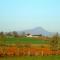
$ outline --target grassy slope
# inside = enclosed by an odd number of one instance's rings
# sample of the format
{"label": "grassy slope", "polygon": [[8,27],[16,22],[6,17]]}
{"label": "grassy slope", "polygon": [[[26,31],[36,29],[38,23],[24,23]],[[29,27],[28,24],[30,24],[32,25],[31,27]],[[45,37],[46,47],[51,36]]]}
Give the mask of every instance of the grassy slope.
{"label": "grassy slope", "polygon": [[60,56],[24,56],[22,57],[0,57],[0,60],[60,60]]}
{"label": "grassy slope", "polygon": [[44,40],[46,41],[42,40],[36,39],[24,37],[25,38],[8,38],[3,42],[6,43],[11,43],[9,44],[14,43],[20,43],[18,42],[22,43],[26,43],[39,44],[44,44],[48,42],[49,41]]}

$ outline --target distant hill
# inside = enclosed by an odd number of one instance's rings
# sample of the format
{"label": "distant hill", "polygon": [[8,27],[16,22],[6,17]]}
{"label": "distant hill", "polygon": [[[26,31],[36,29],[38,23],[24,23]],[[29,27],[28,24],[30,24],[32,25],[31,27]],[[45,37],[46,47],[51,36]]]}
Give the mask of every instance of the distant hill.
{"label": "distant hill", "polygon": [[43,28],[41,27],[37,27],[33,29],[23,30],[25,31],[20,31],[20,33],[26,32],[24,33],[28,34],[29,33],[33,35],[37,35],[41,34],[47,36],[52,34],[53,33],[49,32]]}

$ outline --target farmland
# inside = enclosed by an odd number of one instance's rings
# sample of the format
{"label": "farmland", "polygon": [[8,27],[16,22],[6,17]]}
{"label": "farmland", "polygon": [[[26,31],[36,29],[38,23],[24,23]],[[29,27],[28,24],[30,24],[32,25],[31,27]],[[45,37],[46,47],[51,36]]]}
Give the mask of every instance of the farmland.
{"label": "farmland", "polygon": [[59,55],[57,56],[24,56],[18,57],[20,56],[8,57],[0,57],[0,60],[60,60],[60,56]]}
{"label": "farmland", "polygon": [[49,42],[46,40],[44,40],[32,38],[23,37],[19,38],[11,37],[13,38],[6,38],[3,42],[2,40],[2,44],[4,42],[6,44],[12,44],[21,43],[25,43],[38,44],[47,44]]}
{"label": "farmland", "polygon": [[[60,58],[60,50],[56,51],[54,51],[50,50],[49,44],[49,40],[44,39],[46,40],[40,39],[40,37],[36,38],[32,37],[11,37],[13,36],[9,37],[5,36],[5,38],[3,35],[3,38],[0,38],[0,60],[50,60],[48,59],[53,60],[59,60]],[[2,36],[1,35],[1,37],[2,37]],[[56,55],[57,54],[59,55]]]}

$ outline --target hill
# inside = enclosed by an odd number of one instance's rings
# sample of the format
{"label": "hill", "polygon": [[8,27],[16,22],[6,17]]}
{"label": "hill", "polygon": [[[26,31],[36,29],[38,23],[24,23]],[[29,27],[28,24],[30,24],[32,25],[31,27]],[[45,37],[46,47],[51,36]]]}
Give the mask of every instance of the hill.
{"label": "hill", "polygon": [[37,27],[35,28],[26,30],[18,32],[19,33],[23,33],[24,31],[27,35],[29,33],[33,35],[40,35],[41,34],[47,36],[52,34],[53,33],[49,32],[43,28],[41,27]]}

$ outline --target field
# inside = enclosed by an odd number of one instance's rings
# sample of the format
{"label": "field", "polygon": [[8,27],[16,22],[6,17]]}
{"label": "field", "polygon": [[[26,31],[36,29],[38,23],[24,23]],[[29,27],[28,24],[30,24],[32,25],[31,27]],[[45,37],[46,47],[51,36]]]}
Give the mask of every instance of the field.
{"label": "field", "polygon": [[26,56],[18,57],[20,56],[16,57],[15,56],[13,57],[0,57],[0,60],[60,60],[60,56]]}
{"label": "field", "polygon": [[6,38],[4,41],[5,44],[9,44],[22,43],[26,43],[39,44],[47,44],[49,42],[46,40],[42,40],[33,38],[29,38],[25,37],[19,38],[11,37],[13,38]]}
{"label": "field", "polygon": [[[38,38],[37,40],[37,38],[33,38],[23,37],[15,38],[17,37],[9,37],[7,38],[6,38],[0,42],[0,43],[9,44],[18,44],[16,43],[29,44],[30,43],[34,45],[35,43],[35,45],[44,44],[48,44],[48,40],[42,40]],[[60,55],[54,55],[52,56],[50,55],[46,56],[48,55],[40,56],[42,55],[34,56],[35,55],[31,56],[27,55],[28,56],[17,56],[13,55],[15,56],[6,56],[0,57],[0,60],[60,60]],[[7,50],[10,52],[12,51]],[[39,45],[39,47],[40,47],[40,46]],[[38,47],[37,46],[37,48],[38,48]],[[10,47],[10,49],[11,49],[11,48]],[[24,49],[23,48],[23,50],[24,50]],[[27,51],[28,51],[28,50],[27,49]],[[33,50],[32,51],[33,53]],[[35,51],[35,50],[34,49],[34,51]]]}

